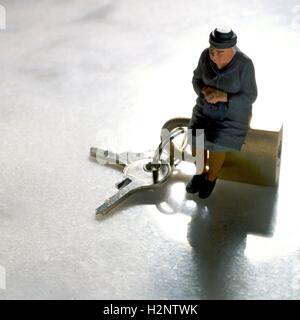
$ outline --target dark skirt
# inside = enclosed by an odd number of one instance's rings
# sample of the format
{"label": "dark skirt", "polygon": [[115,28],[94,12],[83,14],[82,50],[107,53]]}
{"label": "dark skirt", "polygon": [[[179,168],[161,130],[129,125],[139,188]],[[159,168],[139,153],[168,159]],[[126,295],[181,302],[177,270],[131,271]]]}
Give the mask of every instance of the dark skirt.
{"label": "dark skirt", "polygon": [[203,145],[199,146],[196,145],[196,136],[197,132],[196,129],[204,129],[204,149],[207,150],[217,152],[227,152],[240,151],[243,144],[244,144],[249,126],[249,122],[245,123],[238,122],[231,119],[226,118],[226,114],[222,108],[217,109],[216,107],[208,110],[203,110],[203,107],[196,104],[193,110],[192,116],[189,122],[188,127],[191,131],[192,134],[188,134],[188,144],[192,146],[203,148]]}

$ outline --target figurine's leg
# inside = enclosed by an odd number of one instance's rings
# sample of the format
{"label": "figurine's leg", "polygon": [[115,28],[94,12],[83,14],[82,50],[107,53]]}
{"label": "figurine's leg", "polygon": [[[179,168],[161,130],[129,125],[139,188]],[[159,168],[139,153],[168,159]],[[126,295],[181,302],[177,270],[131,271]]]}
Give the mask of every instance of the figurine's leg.
{"label": "figurine's leg", "polygon": [[226,154],[226,152],[214,152],[210,151],[209,154],[209,163],[208,180],[213,181],[217,178],[217,175],[223,164],[225,160]]}

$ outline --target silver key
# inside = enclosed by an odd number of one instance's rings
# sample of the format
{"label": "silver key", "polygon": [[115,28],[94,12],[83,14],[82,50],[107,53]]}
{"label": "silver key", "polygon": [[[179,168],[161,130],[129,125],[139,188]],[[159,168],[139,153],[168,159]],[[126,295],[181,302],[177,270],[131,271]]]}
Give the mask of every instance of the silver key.
{"label": "silver key", "polygon": [[170,165],[166,162],[162,160],[162,162],[158,171],[157,181],[154,182],[150,163],[151,159],[145,159],[141,159],[126,165],[123,172],[124,172],[125,179],[123,180],[123,184],[117,192],[96,209],[96,216],[101,217],[106,215],[114,208],[131,194],[139,190],[149,188],[154,188],[162,184],[171,175],[172,169]]}

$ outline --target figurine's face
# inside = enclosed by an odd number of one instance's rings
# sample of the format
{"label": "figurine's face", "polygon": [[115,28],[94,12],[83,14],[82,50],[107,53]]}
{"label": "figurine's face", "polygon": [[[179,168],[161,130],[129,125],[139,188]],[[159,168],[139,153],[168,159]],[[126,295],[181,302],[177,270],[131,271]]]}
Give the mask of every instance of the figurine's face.
{"label": "figurine's face", "polygon": [[220,69],[227,65],[231,60],[233,58],[234,54],[233,48],[219,49],[211,46],[209,49],[209,54],[210,58],[218,67]]}

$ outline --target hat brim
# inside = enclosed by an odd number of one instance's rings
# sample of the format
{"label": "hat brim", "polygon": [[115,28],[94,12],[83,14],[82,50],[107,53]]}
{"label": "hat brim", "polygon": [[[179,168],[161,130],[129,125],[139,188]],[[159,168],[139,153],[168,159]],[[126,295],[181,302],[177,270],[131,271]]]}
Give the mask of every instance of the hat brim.
{"label": "hat brim", "polygon": [[235,33],[233,33],[233,36],[229,39],[216,39],[216,37],[214,37],[213,33],[211,33],[209,38],[209,42],[213,47],[221,49],[230,48],[235,46],[237,42],[237,37]]}

